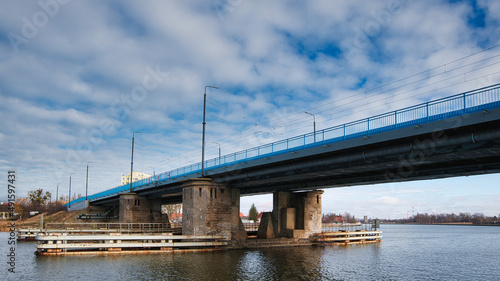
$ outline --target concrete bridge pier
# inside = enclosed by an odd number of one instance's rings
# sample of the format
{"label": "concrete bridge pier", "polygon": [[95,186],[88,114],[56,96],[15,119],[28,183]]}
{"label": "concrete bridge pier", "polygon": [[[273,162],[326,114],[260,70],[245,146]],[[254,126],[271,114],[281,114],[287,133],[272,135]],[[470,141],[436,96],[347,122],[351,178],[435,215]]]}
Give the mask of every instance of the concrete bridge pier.
{"label": "concrete bridge pier", "polygon": [[240,191],[218,183],[214,182],[209,178],[198,178],[185,181],[182,186],[183,218],[183,235],[201,235],[224,234],[232,240],[243,242],[247,239],[247,235],[240,218]]}
{"label": "concrete bridge pier", "polygon": [[138,195],[135,193],[131,192],[129,193],[125,193],[120,195],[119,204],[119,223],[156,223],[169,222],[167,215],[162,215],[161,210],[161,199],[156,199],[152,200]]}
{"label": "concrete bridge pier", "polygon": [[318,191],[300,192],[273,192],[273,213],[264,213],[259,227],[258,234],[258,238],[273,238],[277,237],[298,238],[308,238],[312,234],[322,232],[322,195],[325,191],[319,190]]}

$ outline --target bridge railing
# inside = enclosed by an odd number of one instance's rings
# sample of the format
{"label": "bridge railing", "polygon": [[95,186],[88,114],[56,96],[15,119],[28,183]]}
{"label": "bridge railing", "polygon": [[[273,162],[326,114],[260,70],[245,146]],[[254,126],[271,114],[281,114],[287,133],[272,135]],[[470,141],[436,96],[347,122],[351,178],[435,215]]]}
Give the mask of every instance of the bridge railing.
{"label": "bridge railing", "polygon": [[[205,161],[205,169],[208,170],[236,164],[243,162],[285,153],[320,145],[333,143],[416,125],[472,113],[493,108],[500,107],[500,83],[490,86],[401,109],[351,122],[286,139],[225,155]],[[133,183],[133,188],[136,188],[186,175],[197,173],[201,171],[201,163],[197,163],[165,172],[150,178],[139,181]],[[130,185],[124,185],[89,196],[89,200],[118,194],[128,190]],[[71,202],[71,204],[84,200],[84,197]]]}
{"label": "bridge railing", "polygon": [[341,141],[358,137],[372,135],[378,133],[457,116],[500,106],[500,83],[492,86],[440,99],[367,118],[310,133],[267,144],[215,158],[205,162],[207,168],[216,168],[227,165],[231,165],[240,162],[287,152],[312,146]]}

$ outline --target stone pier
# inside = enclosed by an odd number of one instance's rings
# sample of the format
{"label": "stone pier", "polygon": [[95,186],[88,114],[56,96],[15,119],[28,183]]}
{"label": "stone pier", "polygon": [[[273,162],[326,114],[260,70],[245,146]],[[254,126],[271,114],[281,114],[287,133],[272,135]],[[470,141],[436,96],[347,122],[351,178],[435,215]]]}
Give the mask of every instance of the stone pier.
{"label": "stone pier", "polygon": [[166,215],[162,215],[161,210],[161,200],[151,200],[145,197],[140,196],[135,193],[131,192],[132,193],[125,193],[120,195],[119,204],[119,223],[141,223],[168,222],[168,219]]}
{"label": "stone pier", "polygon": [[246,240],[247,235],[239,216],[240,212],[240,194],[239,189],[233,189],[227,186],[216,183],[209,178],[199,178],[185,181],[182,186],[183,218],[183,235],[201,235],[224,234],[230,239],[242,242]]}
{"label": "stone pier", "polygon": [[[183,220],[182,235],[208,235],[223,234],[230,239],[236,242],[244,242],[248,237],[240,218],[240,190],[235,188],[215,182],[209,177],[185,180],[182,184]],[[262,216],[258,232],[258,238],[308,238],[313,234],[322,232],[322,198],[323,190],[318,191],[296,192],[273,192],[273,211]],[[120,195],[119,216],[119,221],[123,223],[140,223],[163,222],[169,221],[167,217],[161,217],[161,199],[149,199],[132,192]]]}
{"label": "stone pier", "polygon": [[272,238],[276,237],[299,238],[308,238],[312,234],[322,232],[322,195],[324,191],[320,190],[319,191],[299,192],[273,192],[273,212],[263,215],[258,233],[258,238]]}

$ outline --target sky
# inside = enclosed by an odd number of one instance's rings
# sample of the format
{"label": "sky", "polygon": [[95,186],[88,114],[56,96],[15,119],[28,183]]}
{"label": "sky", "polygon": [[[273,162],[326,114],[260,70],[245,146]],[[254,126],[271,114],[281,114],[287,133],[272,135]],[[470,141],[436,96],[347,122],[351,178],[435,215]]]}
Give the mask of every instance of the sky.
{"label": "sky", "polygon": [[[144,131],[135,135],[134,170],[154,174],[201,161],[201,142],[203,95],[205,86],[219,86],[207,89],[206,159],[216,157],[220,146],[222,155],[313,131],[312,118],[305,111],[315,114],[317,130],[500,82],[500,2],[492,0],[462,1],[408,1],[392,0],[370,1],[270,1],[228,0],[198,1],[103,1],[41,0],[37,1],[3,1],[0,13],[0,170],[4,177],[4,190],[0,192],[0,199],[7,197],[7,171],[14,170],[17,176],[16,195],[23,198],[31,190],[42,188],[55,194],[59,185],[59,195],[67,195],[70,174],[72,178],[72,191],[84,195],[87,162],[89,166],[89,195],[120,185],[120,176],[130,172],[130,153],[132,132]],[[326,189],[323,198],[323,213],[350,213],[358,217],[404,218],[413,211],[423,213],[480,212],[491,216],[500,214],[499,174],[434,180]],[[254,202],[259,211],[272,210],[272,195],[260,195],[241,198],[241,212],[246,213]]]}

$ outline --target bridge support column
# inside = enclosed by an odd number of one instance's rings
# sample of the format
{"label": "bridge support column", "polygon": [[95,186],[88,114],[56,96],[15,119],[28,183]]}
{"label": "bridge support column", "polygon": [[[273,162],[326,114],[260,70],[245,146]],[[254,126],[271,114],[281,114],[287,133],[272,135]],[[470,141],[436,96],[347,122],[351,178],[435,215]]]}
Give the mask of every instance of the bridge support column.
{"label": "bridge support column", "polygon": [[273,192],[273,222],[275,233],[278,237],[299,238],[307,238],[314,233],[320,233],[322,230],[322,225],[321,221],[322,217],[322,201],[321,197],[324,191],[320,190],[319,191],[299,192]]}
{"label": "bridge support column", "polygon": [[162,216],[161,209],[161,200],[150,200],[145,197],[139,196],[135,193],[125,193],[120,195],[119,204],[119,221],[122,223],[140,223],[163,222],[168,222],[168,218]]}
{"label": "bridge support column", "polygon": [[183,206],[183,225],[182,229],[183,235],[201,235],[224,234],[232,240],[243,242],[247,236],[239,215],[240,203],[240,194],[239,189],[233,189],[223,185],[214,182],[208,178],[200,178],[198,179],[192,179],[184,182],[182,186],[183,190],[182,196]]}

